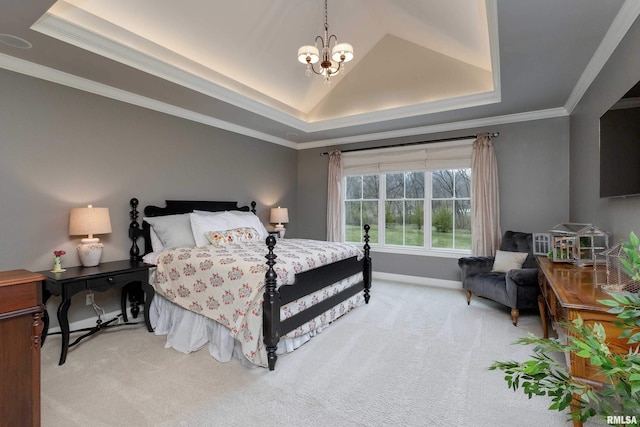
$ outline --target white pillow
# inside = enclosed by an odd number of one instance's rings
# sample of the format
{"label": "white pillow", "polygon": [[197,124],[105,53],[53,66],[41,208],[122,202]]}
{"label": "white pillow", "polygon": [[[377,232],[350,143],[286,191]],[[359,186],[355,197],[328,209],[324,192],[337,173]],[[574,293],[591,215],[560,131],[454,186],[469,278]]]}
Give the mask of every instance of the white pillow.
{"label": "white pillow", "polygon": [[142,260],[146,263],[156,265],[159,258],[162,253],[162,251],[154,251],[156,252],[151,252],[143,256]]}
{"label": "white pillow", "polygon": [[229,229],[246,227],[253,228],[257,231],[261,239],[265,239],[268,237],[269,233],[256,215],[251,212],[235,211],[225,211],[225,216],[229,225]]}
{"label": "white pillow", "polygon": [[156,252],[161,251],[165,248],[164,247],[160,239],[154,229],[153,226],[149,226],[150,231],[151,249]]}
{"label": "white pillow", "polygon": [[197,210],[193,210],[193,213],[204,216],[212,216],[223,215],[224,213],[224,211],[213,211]]}
{"label": "white pillow", "polygon": [[172,215],[144,218],[142,219],[150,224],[165,248],[182,247],[191,247],[195,246],[195,242],[193,236],[190,223],[189,214],[178,214]]}
{"label": "white pillow", "polygon": [[495,257],[492,271],[497,272],[506,272],[512,269],[520,269],[525,261],[529,253],[514,252],[497,250]]}
{"label": "white pillow", "polygon": [[228,223],[224,215],[224,212],[206,212],[205,214],[195,213],[189,214],[190,218],[192,235],[196,246],[204,246],[209,245],[209,241],[205,235],[209,232],[226,230],[232,228]]}

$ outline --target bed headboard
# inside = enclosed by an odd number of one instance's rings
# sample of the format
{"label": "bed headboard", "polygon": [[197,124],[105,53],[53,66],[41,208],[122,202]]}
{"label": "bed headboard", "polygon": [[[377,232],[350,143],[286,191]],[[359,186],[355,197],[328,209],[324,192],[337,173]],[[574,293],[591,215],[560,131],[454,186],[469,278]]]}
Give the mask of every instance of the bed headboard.
{"label": "bed headboard", "polygon": [[[233,210],[256,213],[256,201],[251,201],[251,207],[243,206],[239,207],[237,202],[225,201],[203,201],[181,200],[165,200],[165,207],[160,207],[151,205],[144,207],[144,217],[153,217],[189,213],[195,210],[199,210],[215,212],[222,211],[229,211]],[[150,225],[143,220],[141,227],[138,221],[139,214],[138,209],[139,200],[133,197],[130,201],[131,210],[130,215],[129,236],[132,241],[132,245],[130,251],[130,259],[135,260],[141,260],[144,255],[151,252]],[[144,251],[141,255],[137,242],[139,237],[143,237],[144,243]]]}

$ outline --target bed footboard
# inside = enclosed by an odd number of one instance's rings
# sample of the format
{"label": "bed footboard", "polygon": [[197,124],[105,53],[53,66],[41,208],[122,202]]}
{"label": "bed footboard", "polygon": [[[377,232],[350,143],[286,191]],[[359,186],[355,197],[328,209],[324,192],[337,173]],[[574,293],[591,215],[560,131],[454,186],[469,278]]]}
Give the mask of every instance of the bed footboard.
{"label": "bed footboard", "polygon": [[[265,275],[265,286],[263,302],[263,330],[264,342],[268,357],[269,370],[274,370],[277,359],[277,346],[281,337],[300,326],[310,321],[341,302],[364,290],[364,297],[367,304],[370,298],[371,276],[372,269],[370,256],[369,233],[370,228],[368,224],[364,226],[364,257],[359,261],[354,257],[297,274],[295,280],[295,285],[284,285],[277,289],[277,274],[273,268],[277,257],[273,251],[277,241],[273,236],[269,236],[266,241],[268,252],[266,256],[268,269]],[[283,321],[280,318],[280,307],[293,301],[360,272],[364,275],[361,281]]]}

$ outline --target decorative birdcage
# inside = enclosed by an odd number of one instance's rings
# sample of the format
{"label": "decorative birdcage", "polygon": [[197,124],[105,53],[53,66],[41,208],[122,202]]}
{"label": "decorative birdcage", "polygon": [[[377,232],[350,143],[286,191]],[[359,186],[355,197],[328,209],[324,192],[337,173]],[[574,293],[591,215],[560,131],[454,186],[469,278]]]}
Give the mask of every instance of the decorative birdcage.
{"label": "decorative birdcage", "polygon": [[603,289],[610,291],[623,291],[636,292],[640,291],[640,283],[632,279],[628,274],[624,272],[620,259],[628,259],[623,249],[622,243],[619,243],[604,251],[604,254],[606,258],[606,274],[607,278],[606,285],[602,285]]}
{"label": "decorative birdcage", "polygon": [[605,288],[607,284],[607,271],[606,258],[603,252],[596,254],[596,261],[593,265],[593,286]]}
{"label": "decorative birdcage", "polygon": [[574,250],[574,257],[575,263],[579,266],[593,265],[603,258],[596,256],[609,248],[609,234],[595,226],[590,225],[579,230],[576,234],[576,240]]}
{"label": "decorative birdcage", "polygon": [[552,258],[553,262],[569,262],[573,263],[575,260],[575,252],[577,244],[577,236],[578,232],[588,227],[591,227],[591,224],[575,223],[562,223],[555,226],[550,231],[552,242]]}
{"label": "decorative birdcage", "polygon": [[573,254],[576,240],[575,236],[553,236],[552,258],[553,262],[574,262]]}

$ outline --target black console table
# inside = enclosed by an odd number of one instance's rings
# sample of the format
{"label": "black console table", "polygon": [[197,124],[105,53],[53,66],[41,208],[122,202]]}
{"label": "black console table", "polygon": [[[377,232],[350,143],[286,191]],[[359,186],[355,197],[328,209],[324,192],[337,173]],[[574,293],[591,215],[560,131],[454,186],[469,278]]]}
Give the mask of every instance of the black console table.
{"label": "black console table", "polygon": [[[149,307],[155,292],[153,288],[149,283],[149,270],[153,265],[138,261],[123,260],[123,261],[106,262],[94,267],[71,267],[60,273],[45,271],[38,272],[46,277],[43,283],[43,300],[45,304],[51,295],[61,296],[61,302],[57,311],[57,316],[61,330],[62,340],[59,365],[65,364],[68,349],[79,342],[83,338],[93,334],[106,327],[118,318],[106,322],[98,321],[95,327],[81,330],[87,332],[69,345],[69,331],[68,313],[72,296],[81,291],[93,291],[102,292],[115,288],[122,289],[121,305],[123,321],[127,322],[126,306],[127,296],[131,303],[132,315],[136,318],[139,312],[138,304],[144,304],[145,323],[149,332],[153,331],[148,317]],[[49,325],[49,317],[45,310],[42,344],[44,344]]]}

